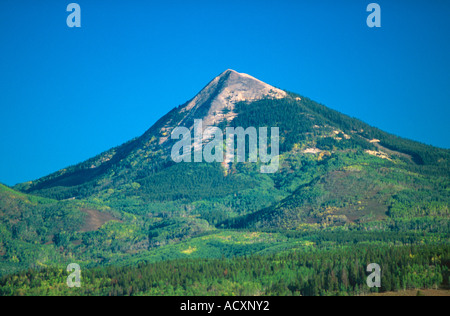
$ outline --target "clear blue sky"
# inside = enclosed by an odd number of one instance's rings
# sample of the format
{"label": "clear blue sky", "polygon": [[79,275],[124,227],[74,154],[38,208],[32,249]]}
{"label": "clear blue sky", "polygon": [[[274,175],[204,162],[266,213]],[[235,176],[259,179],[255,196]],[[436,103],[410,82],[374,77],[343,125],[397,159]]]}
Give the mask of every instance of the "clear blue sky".
{"label": "clear blue sky", "polygon": [[[378,0],[382,10],[382,28],[368,29],[366,6],[374,0],[323,1],[277,0],[178,1],[96,0],[0,0],[0,181],[10,185],[35,179],[70,165],[75,164],[140,135],[169,110],[191,98],[216,75],[229,68],[250,74],[272,85],[304,95],[394,134],[446,148],[450,148],[450,86],[450,0]],[[66,7],[71,2],[79,2],[82,12],[82,28],[68,29]]]}

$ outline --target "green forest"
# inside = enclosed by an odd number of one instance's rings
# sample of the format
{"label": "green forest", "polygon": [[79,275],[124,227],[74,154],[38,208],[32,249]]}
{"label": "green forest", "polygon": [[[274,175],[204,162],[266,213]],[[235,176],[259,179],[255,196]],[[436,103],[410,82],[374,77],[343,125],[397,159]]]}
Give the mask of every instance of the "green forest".
{"label": "green forest", "polygon": [[[370,243],[332,249],[314,249],[302,252],[297,251],[263,256],[247,256],[231,259],[181,259],[150,264],[142,263],[132,267],[111,267],[82,270],[82,287],[70,289],[65,285],[67,274],[63,269],[53,268],[25,271],[18,274],[0,279],[0,295],[87,295],[120,296],[124,295],[139,296],[143,295],[162,296],[214,296],[218,295],[261,296],[341,296],[366,294],[372,291],[397,291],[410,288],[437,288],[449,285],[450,246],[388,246],[374,245]],[[367,273],[364,267],[373,262],[382,262],[382,288],[369,289],[366,285]]]}
{"label": "green forest", "polygon": [[[280,170],[273,174],[260,174],[260,163],[231,163],[228,167],[218,163],[175,164],[170,158],[169,147],[162,146],[160,141],[171,132],[167,128],[186,118],[181,105],[167,114],[142,136],[84,162],[35,181],[20,184],[12,188],[0,184],[0,295],[344,295],[355,295],[411,289],[449,289],[450,216],[450,150],[436,148],[392,135],[296,94],[290,93],[285,99],[264,99],[249,103],[239,102],[234,109],[236,116],[232,121],[221,122],[222,126],[271,126],[280,128]],[[82,288],[68,289],[66,266],[75,262],[82,267]],[[368,289],[366,266],[377,262],[382,268],[382,288]]]}

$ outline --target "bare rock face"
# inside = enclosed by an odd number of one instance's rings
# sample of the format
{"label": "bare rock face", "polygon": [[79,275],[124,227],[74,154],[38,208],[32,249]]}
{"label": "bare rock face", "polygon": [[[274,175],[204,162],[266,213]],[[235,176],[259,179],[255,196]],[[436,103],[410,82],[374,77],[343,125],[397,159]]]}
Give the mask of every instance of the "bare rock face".
{"label": "bare rock face", "polygon": [[269,85],[249,75],[239,73],[233,70],[227,70],[212,81],[191,101],[179,112],[186,112],[187,116],[182,121],[180,125],[191,127],[189,120],[193,118],[198,119],[203,119],[204,126],[210,126],[218,124],[226,120],[231,121],[236,115],[234,111],[236,103],[244,101],[250,102],[266,98],[279,99],[286,97],[286,92]]}
{"label": "bare rock face", "polygon": [[[178,126],[183,126],[192,130],[194,126],[194,119],[203,119],[203,130],[210,126],[215,126],[225,121],[230,122],[238,115],[234,112],[237,102],[250,102],[265,99],[281,99],[287,97],[286,92],[267,84],[249,75],[237,72],[230,69],[224,72],[214,79],[204,88],[189,102],[182,108],[179,111],[181,118],[178,122],[168,121],[162,130],[164,132],[160,139],[160,144],[166,143],[170,136],[171,131]],[[211,137],[205,134],[205,140]]]}

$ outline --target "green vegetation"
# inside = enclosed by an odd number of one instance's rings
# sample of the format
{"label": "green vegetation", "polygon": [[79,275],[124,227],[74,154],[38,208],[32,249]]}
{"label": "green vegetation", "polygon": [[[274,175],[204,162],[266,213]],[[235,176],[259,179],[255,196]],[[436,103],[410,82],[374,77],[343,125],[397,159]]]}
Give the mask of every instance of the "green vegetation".
{"label": "green vegetation", "polygon": [[[233,259],[186,259],[149,264],[143,263],[133,267],[117,267],[99,268],[82,271],[82,288],[69,289],[65,284],[66,274],[63,269],[53,268],[23,272],[17,275],[0,279],[0,295],[187,295],[191,296],[220,295],[241,295],[245,296],[260,295],[300,295],[304,296],[323,295],[346,295],[363,294],[372,291],[388,291],[424,288],[436,288],[443,284],[448,285],[450,262],[450,246],[393,246],[358,245],[351,247],[341,247],[334,249],[317,249],[301,252],[280,253],[275,255],[244,257]],[[367,274],[364,267],[373,262],[382,262],[382,288],[369,290],[365,285]]]}
{"label": "green vegetation", "polygon": [[[10,188],[0,185],[0,281],[0,295],[60,294],[137,295],[213,295],[217,294],[268,295],[349,295],[367,292],[365,267],[372,262],[379,262],[384,270],[382,291],[448,286],[449,257],[450,151],[436,148],[396,137],[295,94],[289,94],[288,98],[277,100],[260,100],[249,104],[240,102],[234,110],[238,116],[232,121],[221,124],[233,126],[280,126],[280,171],[274,174],[260,174],[258,164],[236,163],[226,166],[218,164],[176,164],[170,161],[170,146],[160,146],[160,139],[168,135],[167,126],[176,126],[184,116],[179,107],[170,112],[142,136],[78,165],[67,168],[42,179]],[[84,288],[72,290],[65,288],[65,265],[74,261],[83,266]]]}

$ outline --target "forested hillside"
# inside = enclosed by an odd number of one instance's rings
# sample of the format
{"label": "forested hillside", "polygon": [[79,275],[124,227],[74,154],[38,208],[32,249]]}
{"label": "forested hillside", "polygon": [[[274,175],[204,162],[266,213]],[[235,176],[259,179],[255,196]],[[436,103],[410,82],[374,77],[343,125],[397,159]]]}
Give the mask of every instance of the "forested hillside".
{"label": "forested hillside", "polygon": [[[293,252],[267,256],[256,256],[225,260],[209,259],[196,260],[188,259],[150,264],[140,264],[135,267],[120,268],[116,267],[94,269],[83,271],[82,288],[69,289],[65,284],[66,274],[64,270],[55,268],[24,272],[12,277],[0,278],[0,295],[102,295],[107,296],[130,295],[134,296],[147,295],[172,295],[204,296],[208,295],[275,296],[359,295],[374,292],[396,291],[413,288],[437,288],[449,285],[450,251],[449,247],[437,246],[376,246],[359,245],[334,249],[314,250],[302,253]],[[366,285],[367,274],[364,268],[372,262],[385,262],[382,266],[382,288],[369,290]]]}
{"label": "forested hillside", "polygon": [[[142,136],[80,164],[59,171],[46,177],[11,188],[0,185],[0,275],[6,276],[0,283],[1,294],[137,294],[177,294],[329,295],[365,293],[363,272],[370,260],[378,260],[386,269],[384,291],[421,287],[448,287],[450,176],[450,150],[437,148],[397,137],[335,111],[297,94],[287,93],[238,74],[229,72],[211,83],[195,98],[169,112]],[[260,174],[261,163],[174,163],[170,157],[170,134],[175,126],[188,126],[196,114],[220,127],[280,127],[280,169],[274,174]],[[63,266],[74,261],[85,268],[86,286],[77,292],[71,292],[60,283],[64,276]],[[253,98],[249,101],[237,100],[230,86],[239,88]]]}

